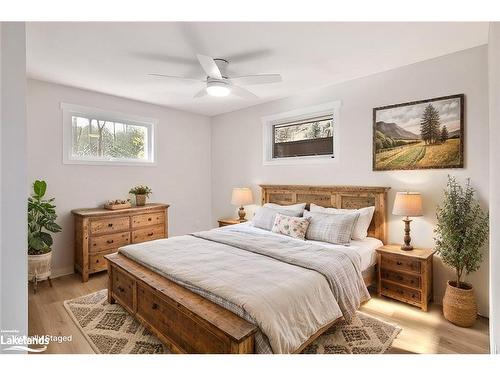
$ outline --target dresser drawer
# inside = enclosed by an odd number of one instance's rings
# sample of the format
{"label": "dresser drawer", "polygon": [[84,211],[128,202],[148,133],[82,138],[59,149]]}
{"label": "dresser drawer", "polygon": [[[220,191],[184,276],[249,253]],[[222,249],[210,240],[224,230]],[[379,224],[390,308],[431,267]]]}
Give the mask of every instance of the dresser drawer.
{"label": "dresser drawer", "polygon": [[392,298],[409,302],[420,303],[421,301],[421,295],[420,291],[416,291],[409,288],[404,287],[392,284],[392,283],[381,281],[381,293],[384,295]]}
{"label": "dresser drawer", "polygon": [[214,354],[219,353],[227,353],[230,351],[229,342],[226,342],[225,338],[218,335],[191,318],[188,314],[182,311],[179,304],[172,300],[167,300],[167,296],[162,298],[152,291],[150,287],[142,283],[138,283],[137,292],[137,315],[153,325],[160,333],[171,339],[174,343],[183,348],[189,353],[198,353],[209,352]]}
{"label": "dresser drawer", "polygon": [[88,261],[89,268],[89,272],[91,273],[103,271],[107,269],[107,264],[105,259],[104,258],[105,255],[113,253],[117,251],[117,247],[113,249],[109,249],[104,251],[100,253],[93,253],[89,255],[89,263]]}
{"label": "dresser drawer", "polygon": [[137,215],[132,216],[132,228],[139,228],[152,225],[164,224],[165,222],[165,216],[164,212],[155,212],[157,213],[152,213]]}
{"label": "dresser drawer", "polygon": [[117,217],[101,219],[96,220],[92,220],[90,224],[90,230],[91,234],[97,234],[129,230],[130,224],[130,219],[127,215],[127,217]]}
{"label": "dresser drawer", "polygon": [[381,269],[381,276],[382,280],[387,280],[395,282],[419,289],[421,286],[421,280],[420,276],[410,274],[400,273],[396,271],[387,270],[385,269]]}
{"label": "dresser drawer", "polygon": [[419,260],[414,259],[406,257],[395,256],[391,255],[387,255],[383,254],[381,258],[381,268],[387,269],[407,271],[418,273],[422,272],[421,271],[421,264]]}
{"label": "dresser drawer", "polygon": [[133,293],[135,286],[135,282],[132,277],[128,276],[125,272],[116,267],[112,267],[112,288],[114,296],[120,300],[118,301],[133,312]]}
{"label": "dresser drawer", "polygon": [[118,233],[98,236],[96,237],[91,237],[90,242],[90,252],[93,253],[104,251],[110,249],[117,248],[126,245],[130,243],[130,232],[120,232]]}
{"label": "dresser drawer", "polygon": [[165,237],[165,229],[163,225],[157,225],[159,226],[154,226],[142,229],[132,231],[132,243],[139,243],[153,240],[163,238]]}

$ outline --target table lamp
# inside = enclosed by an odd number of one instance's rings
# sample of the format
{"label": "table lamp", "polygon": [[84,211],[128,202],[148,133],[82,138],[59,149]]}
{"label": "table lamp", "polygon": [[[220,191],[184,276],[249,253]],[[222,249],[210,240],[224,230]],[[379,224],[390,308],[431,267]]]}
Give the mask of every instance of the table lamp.
{"label": "table lamp", "polygon": [[404,245],[400,246],[402,250],[408,251],[413,249],[413,246],[409,243],[411,242],[410,231],[410,224],[412,220],[409,219],[409,217],[413,217],[422,216],[422,198],[420,193],[416,192],[397,192],[395,198],[393,210],[392,214],[399,216],[407,216],[403,221],[405,225]]}
{"label": "table lamp", "polygon": [[239,217],[239,221],[242,222],[246,221],[245,216],[246,215],[243,205],[253,204],[253,198],[252,191],[248,188],[233,188],[232,195],[231,204],[239,206],[239,212],[238,210]]}

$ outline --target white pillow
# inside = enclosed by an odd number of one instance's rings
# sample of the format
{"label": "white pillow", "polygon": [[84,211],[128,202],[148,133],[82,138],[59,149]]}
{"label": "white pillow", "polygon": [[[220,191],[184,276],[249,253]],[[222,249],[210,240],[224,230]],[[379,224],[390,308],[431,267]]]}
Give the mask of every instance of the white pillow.
{"label": "white pillow", "polygon": [[375,208],[374,206],[357,209],[347,209],[327,208],[311,203],[310,207],[310,211],[313,212],[331,214],[359,213],[359,217],[354,228],[352,235],[352,239],[357,240],[362,240],[366,238],[368,229],[372,220]]}
{"label": "white pillow", "polygon": [[252,220],[253,226],[270,231],[271,231],[277,214],[282,214],[288,216],[301,217],[303,213],[303,209],[289,209],[279,208],[263,207],[259,207],[256,212]]}
{"label": "white pillow", "polygon": [[300,209],[305,210],[306,204],[307,203],[301,203],[290,205],[281,205],[273,203],[267,203],[263,205],[263,207],[267,207],[277,209],[298,210]]}

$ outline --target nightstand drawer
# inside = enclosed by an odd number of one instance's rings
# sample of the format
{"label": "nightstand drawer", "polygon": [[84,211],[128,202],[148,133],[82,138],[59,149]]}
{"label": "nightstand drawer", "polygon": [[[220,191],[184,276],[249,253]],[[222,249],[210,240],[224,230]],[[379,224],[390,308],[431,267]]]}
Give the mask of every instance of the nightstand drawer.
{"label": "nightstand drawer", "polygon": [[383,254],[381,258],[381,268],[386,269],[398,270],[419,273],[421,273],[421,263],[419,260],[407,257],[403,257]]}
{"label": "nightstand drawer", "polygon": [[381,280],[387,280],[391,281],[411,287],[419,289],[421,286],[421,280],[420,276],[402,273],[385,269],[381,269]]}
{"label": "nightstand drawer", "polygon": [[386,296],[396,299],[420,304],[421,300],[421,295],[420,291],[412,290],[412,289],[393,284],[386,281],[381,281],[381,293]]}

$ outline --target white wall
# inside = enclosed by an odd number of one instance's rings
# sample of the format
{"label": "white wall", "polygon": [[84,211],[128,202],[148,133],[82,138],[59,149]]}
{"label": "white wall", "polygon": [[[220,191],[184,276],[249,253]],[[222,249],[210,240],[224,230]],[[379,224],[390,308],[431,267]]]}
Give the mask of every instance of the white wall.
{"label": "white wall", "polygon": [[[433,229],[435,222],[435,207],[441,200],[448,173],[456,175],[460,180],[470,176],[484,205],[488,204],[488,104],[487,47],[482,46],[449,55],[314,91],[218,116],[212,118],[212,194],[213,220],[222,217],[235,216],[236,210],[230,204],[231,189],[236,186],[250,186],[254,191],[256,203],[260,201],[259,183],[382,185],[392,187],[389,196],[389,212],[391,211],[395,192],[408,189],[419,191],[423,193],[425,216],[412,222],[412,236],[415,246],[433,247]],[[459,93],[466,94],[465,169],[450,170],[394,171],[372,172],[372,109],[375,107]],[[340,131],[340,156],[330,164],[294,166],[262,166],[262,130],[261,117],[335,100],[342,100]],[[475,285],[481,315],[488,315],[488,255],[485,249],[485,262],[480,270],[468,279]],[[441,302],[447,280],[453,273],[436,260],[434,276],[435,300]],[[389,241],[402,243],[403,225],[399,218],[390,215],[389,230]]]}
{"label": "white wall", "polygon": [[[493,22],[490,24],[489,37],[489,57],[488,61],[489,71],[489,111],[490,117],[489,121],[490,131],[490,191],[500,191],[500,156],[497,143],[500,138],[500,22]],[[499,230],[500,216],[500,199],[498,194],[491,194],[490,201],[490,283],[491,287],[490,294],[490,329],[491,351],[495,353],[500,353],[500,240],[500,234]]]}
{"label": "white wall", "polygon": [[[210,123],[207,117],[79,89],[29,79],[27,97],[28,137],[28,181],[30,185],[36,179],[45,179],[48,184],[48,196],[56,198],[57,211],[59,215],[58,222],[63,228],[62,232],[55,235],[53,267],[55,274],[71,273],[73,269],[73,221],[70,211],[75,208],[96,207],[108,199],[128,197],[129,188],[137,184],[146,184],[153,188],[152,202],[165,202],[171,205],[169,212],[169,231],[171,236],[210,228],[210,183]],[[62,113],[60,107],[61,102],[83,105],[134,115],[159,119],[157,130],[157,166],[140,167],[130,166],[100,166],[68,165],[62,164]]]}
{"label": "white wall", "polygon": [[27,335],[27,259],[26,212],[27,208],[26,197],[26,165],[27,161],[26,148],[26,128],[25,93],[26,79],[25,62],[26,50],[25,23],[0,23],[0,44],[1,48],[0,59],[0,115],[1,128],[0,135],[0,166],[1,170],[0,205],[1,209],[0,224],[0,239],[1,243],[0,252],[0,304],[1,314],[0,329],[9,330],[18,330],[20,335]]}

